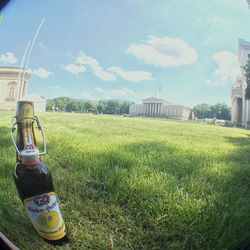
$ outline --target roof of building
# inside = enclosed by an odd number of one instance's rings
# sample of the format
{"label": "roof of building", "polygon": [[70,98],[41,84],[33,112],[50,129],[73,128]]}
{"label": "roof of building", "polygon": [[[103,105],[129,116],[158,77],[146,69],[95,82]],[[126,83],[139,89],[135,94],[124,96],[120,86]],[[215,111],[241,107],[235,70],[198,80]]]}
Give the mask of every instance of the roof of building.
{"label": "roof of building", "polygon": [[238,49],[244,49],[242,48],[249,49],[250,47],[250,42],[243,39],[239,39],[238,42]]}
{"label": "roof of building", "polygon": [[149,102],[160,103],[164,103],[171,104],[171,103],[166,101],[163,99],[151,96],[151,97],[146,98],[141,101],[145,102]]}
{"label": "roof of building", "polygon": [[1,77],[15,78],[22,77],[22,76],[25,71],[25,78],[27,81],[30,77],[30,72],[27,70],[22,69],[24,68],[14,67],[10,67],[0,66],[0,73]]}

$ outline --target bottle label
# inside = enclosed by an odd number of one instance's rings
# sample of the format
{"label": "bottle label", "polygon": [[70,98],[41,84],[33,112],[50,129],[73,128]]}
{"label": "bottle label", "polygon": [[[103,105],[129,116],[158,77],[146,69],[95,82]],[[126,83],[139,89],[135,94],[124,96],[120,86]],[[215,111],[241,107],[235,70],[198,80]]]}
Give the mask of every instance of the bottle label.
{"label": "bottle label", "polygon": [[56,194],[53,192],[48,193],[44,193],[44,194],[25,199],[24,204],[25,209],[34,227],[40,236],[41,236],[45,239],[50,240],[56,240],[60,239],[64,237],[66,233],[65,226],[59,206]]}

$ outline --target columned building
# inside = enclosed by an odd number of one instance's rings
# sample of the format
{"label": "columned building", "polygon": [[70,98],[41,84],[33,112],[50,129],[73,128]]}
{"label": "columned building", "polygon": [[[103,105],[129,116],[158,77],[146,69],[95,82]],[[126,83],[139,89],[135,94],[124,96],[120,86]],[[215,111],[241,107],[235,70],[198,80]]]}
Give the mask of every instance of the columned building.
{"label": "columned building", "polygon": [[24,83],[21,90],[20,91],[20,96],[21,98],[25,96],[27,94],[27,90],[30,77],[30,74],[26,72],[24,76],[22,71],[21,72],[20,68],[8,67],[0,67],[0,109],[3,110],[14,110],[16,106],[19,84],[19,77],[23,78],[24,77]]}
{"label": "columned building", "polygon": [[174,105],[168,102],[158,98],[154,97],[150,97],[142,100],[142,104],[134,104],[130,105],[129,110],[129,115],[133,116],[137,116],[158,117],[163,117],[184,120],[192,119],[192,109],[188,107],[186,107],[182,105]]}
{"label": "columned building", "polygon": [[249,126],[250,116],[250,111],[249,104],[250,102],[245,99],[245,92],[247,85],[246,80],[244,75],[245,73],[243,68],[246,63],[250,58],[250,42],[248,42],[242,39],[239,39],[238,46],[238,60],[240,68],[240,75],[236,80],[234,87],[232,88],[231,95],[231,99],[232,111],[231,120],[233,123],[237,123],[240,124],[245,127]]}
{"label": "columned building", "polygon": [[[18,99],[18,94],[20,98],[20,100],[24,100],[33,101],[34,103],[35,111],[41,112],[45,111],[46,105],[46,99],[43,97],[36,95],[27,95],[28,86],[30,78],[30,73],[26,72],[24,73],[23,69],[22,69],[15,67],[0,67],[0,110],[15,110],[16,108],[16,102]],[[23,84],[21,89],[19,94],[19,78],[23,79]]]}

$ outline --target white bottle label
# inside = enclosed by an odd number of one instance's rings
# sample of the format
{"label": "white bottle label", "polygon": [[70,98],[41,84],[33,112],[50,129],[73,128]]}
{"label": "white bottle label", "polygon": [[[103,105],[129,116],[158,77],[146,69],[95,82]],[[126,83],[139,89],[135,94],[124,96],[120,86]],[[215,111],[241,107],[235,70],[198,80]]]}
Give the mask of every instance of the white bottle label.
{"label": "white bottle label", "polygon": [[48,240],[56,240],[60,239],[65,236],[66,233],[65,226],[59,206],[56,195],[53,191],[49,193],[44,193],[44,194],[25,199],[24,204],[25,209],[34,227],[40,236]]}

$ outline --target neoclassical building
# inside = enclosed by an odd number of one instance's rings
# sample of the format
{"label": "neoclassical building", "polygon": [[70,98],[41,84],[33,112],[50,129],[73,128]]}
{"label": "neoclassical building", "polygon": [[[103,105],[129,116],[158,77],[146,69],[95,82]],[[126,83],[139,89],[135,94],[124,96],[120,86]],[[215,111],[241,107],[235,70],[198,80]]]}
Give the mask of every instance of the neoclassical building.
{"label": "neoclassical building", "polygon": [[[14,110],[16,106],[17,95],[18,93],[19,75],[19,73],[22,78],[24,76],[23,75],[19,68],[9,67],[0,67],[0,109],[3,110]],[[26,95],[27,91],[28,84],[30,76],[30,74],[26,73],[24,77],[24,82],[23,87],[21,90],[20,97],[24,97]]]}
{"label": "neoclassical building", "polygon": [[[35,110],[39,112],[40,111],[41,112],[45,111],[46,106],[46,102],[45,98],[37,95],[27,95],[27,91],[30,77],[30,73],[26,72],[24,73],[22,72],[24,71],[19,68],[15,67],[0,67],[0,110],[15,110],[16,106],[16,102],[18,98],[18,93],[20,96],[20,100],[29,100],[34,102]],[[19,77],[23,78],[24,79],[22,88],[19,94]]]}
{"label": "neoclassical building", "polygon": [[240,68],[240,75],[236,80],[234,87],[232,88],[231,95],[231,101],[232,111],[231,120],[233,123],[237,123],[242,125],[242,126],[246,127],[250,125],[250,111],[249,104],[250,102],[246,101],[245,96],[245,91],[247,86],[243,67],[250,58],[250,42],[248,42],[242,39],[239,39],[238,46],[238,60]]}
{"label": "neoclassical building", "polygon": [[134,104],[130,105],[129,110],[129,115],[132,116],[139,116],[158,117],[172,118],[174,119],[185,120],[192,119],[192,109],[188,107],[186,107],[182,105],[174,105],[162,99],[158,98],[152,96],[152,97],[147,98],[142,100],[142,104]]}

